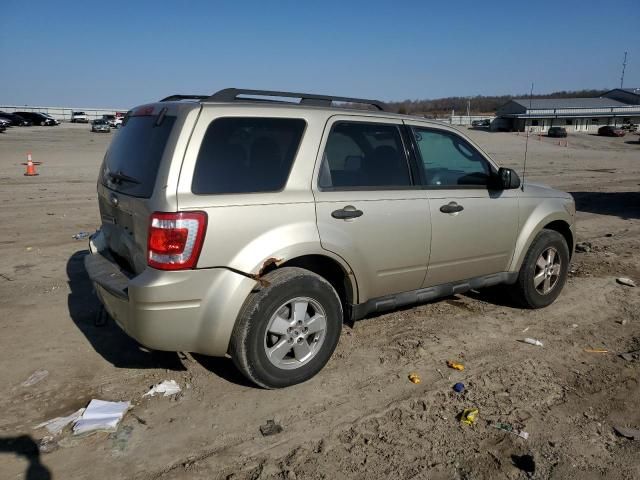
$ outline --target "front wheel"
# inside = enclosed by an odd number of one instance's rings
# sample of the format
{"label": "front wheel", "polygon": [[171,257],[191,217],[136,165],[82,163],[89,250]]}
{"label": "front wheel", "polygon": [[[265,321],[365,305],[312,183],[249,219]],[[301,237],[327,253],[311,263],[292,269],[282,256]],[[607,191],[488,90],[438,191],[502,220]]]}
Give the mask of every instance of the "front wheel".
{"label": "front wheel", "polygon": [[556,231],[544,229],[536,236],[529,249],[522,264],[516,283],[510,287],[511,293],[515,301],[526,308],[541,308],[550,305],[559,295],[566,281],[570,259],[568,246],[564,237]]}
{"label": "front wheel", "polygon": [[340,298],[330,283],[315,273],[296,267],[285,267],[272,271],[263,277],[266,287],[262,287],[248,297],[240,313],[233,332],[230,347],[230,354],[236,366],[249,380],[265,388],[280,388],[303,382],[313,377],[326,365],[338,343],[343,320],[343,310]]}

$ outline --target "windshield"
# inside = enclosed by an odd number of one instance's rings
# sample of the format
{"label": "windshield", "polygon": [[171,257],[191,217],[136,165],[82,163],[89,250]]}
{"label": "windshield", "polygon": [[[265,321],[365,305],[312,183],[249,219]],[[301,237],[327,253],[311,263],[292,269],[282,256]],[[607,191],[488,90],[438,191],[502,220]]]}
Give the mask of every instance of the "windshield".
{"label": "windshield", "polygon": [[157,116],[132,116],[123,125],[114,138],[105,156],[101,170],[100,179],[101,183],[112,190],[138,197],[149,198],[153,192],[158,169],[166,144],[175,122],[175,116],[165,116],[159,125],[156,125]]}

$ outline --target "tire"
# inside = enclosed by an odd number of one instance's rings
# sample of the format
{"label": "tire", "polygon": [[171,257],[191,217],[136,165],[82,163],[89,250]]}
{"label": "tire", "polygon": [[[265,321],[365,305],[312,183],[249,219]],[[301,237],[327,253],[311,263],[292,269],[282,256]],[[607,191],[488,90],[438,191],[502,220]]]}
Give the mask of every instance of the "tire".
{"label": "tire", "polygon": [[[242,308],[233,331],[229,352],[235,365],[252,382],[266,389],[287,387],[308,380],[317,374],[326,364],[337,346],[343,322],[343,306],[333,286],[322,277],[310,271],[295,267],[285,267],[273,271],[262,277],[269,284],[250,294]],[[324,331],[311,332],[319,328],[324,315]],[[303,355],[309,349],[310,354]],[[268,351],[272,352],[271,360]]]}
{"label": "tire", "polygon": [[[522,265],[516,283],[510,286],[510,292],[514,301],[523,307],[532,309],[543,308],[554,302],[559,295],[566,281],[570,261],[568,245],[564,237],[556,231],[544,229],[536,237],[529,248]],[[554,251],[552,265],[548,264],[549,254],[547,253]],[[559,260],[559,264],[556,268],[555,260]],[[548,263],[543,267],[545,258]]]}

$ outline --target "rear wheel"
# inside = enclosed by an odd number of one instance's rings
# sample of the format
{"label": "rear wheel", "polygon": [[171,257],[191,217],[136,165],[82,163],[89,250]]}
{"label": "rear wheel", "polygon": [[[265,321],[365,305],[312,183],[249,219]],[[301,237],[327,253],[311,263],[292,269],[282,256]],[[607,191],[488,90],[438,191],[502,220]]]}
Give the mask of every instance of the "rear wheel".
{"label": "rear wheel", "polygon": [[280,388],[303,382],[311,378],[325,366],[334,351],[339,339],[343,318],[342,304],[334,288],[325,279],[310,271],[294,267],[286,267],[272,271],[262,278],[269,284],[249,296],[239,315],[231,340],[230,353],[236,366],[251,381],[265,388]]}
{"label": "rear wheel", "polygon": [[537,235],[527,253],[520,270],[517,282],[510,287],[514,300],[526,308],[541,308],[550,305],[559,295],[565,283],[568,271],[569,261],[569,250],[565,238],[558,232],[545,229]]}

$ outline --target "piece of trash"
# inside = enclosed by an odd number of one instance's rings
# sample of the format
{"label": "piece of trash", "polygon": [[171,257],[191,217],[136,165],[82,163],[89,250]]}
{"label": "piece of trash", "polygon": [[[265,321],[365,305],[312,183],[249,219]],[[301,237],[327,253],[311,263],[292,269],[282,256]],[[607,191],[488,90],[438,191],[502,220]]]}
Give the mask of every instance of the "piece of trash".
{"label": "piece of trash", "polygon": [[54,435],[58,434],[69,424],[76,421],[81,417],[85,410],[85,408],[81,408],[73,413],[67,416],[63,417],[57,417],[50,420],[44,422],[34,427],[34,429],[46,428],[48,432]]}
{"label": "piece of trash", "polygon": [[578,328],[578,324],[574,324],[576,323],[572,324],[572,328]]}
{"label": "piece of trash", "polygon": [[130,406],[130,402],[114,402],[92,399],[81,417],[74,423],[73,431],[75,435],[96,431],[115,431],[119,423]]}
{"label": "piece of trash", "polygon": [[178,393],[182,390],[175,380],[166,380],[152,387],[148,392],[143,395],[143,397],[150,396],[155,396],[156,393],[163,393],[165,397],[173,395]]}
{"label": "piece of trash", "polygon": [[440,369],[436,369],[437,371],[440,375],[443,380],[445,378],[444,375]]}
{"label": "piece of trash", "polygon": [[592,249],[592,244],[589,242],[580,242],[576,244],[575,249],[576,252],[587,253],[591,251]]}
{"label": "piece of trash", "polygon": [[44,436],[38,443],[38,449],[39,453],[45,454],[50,453],[58,449],[59,445],[53,436]]}
{"label": "piece of trash", "polygon": [[464,423],[468,425],[474,425],[477,420],[479,414],[479,410],[476,408],[468,408],[463,411],[460,419],[461,423]]}
{"label": "piece of trash", "polygon": [[543,347],[543,343],[539,340],[531,338],[524,338],[523,341],[525,343],[537,346]]}
{"label": "piece of trash", "polygon": [[48,376],[49,372],[46,370],[37,370],[26,380],[20,384],[24,387],[28,387],[32,386],[41,381]]}
{"label": "piece of trash", "polygon": [[447,361],[447,366],[451,368],[456,370],[463,371],[464,369],[464,365],[460,363],[452,361],[448,360],[450,361]]}
{"label": "piece of trash", "polygon": [[421,380],[420,376],[417,373],[413,372],[408,375],[408,379],[413,383],[416,384],[420,384]]}
{"label": "piece of trash", "polygon": [[526,440],[529,436],[529,433],[527,432],[515,429],[512,425],[504,423],[497,422],[493,426],[497,429],[516,435]]}
{"label": "piece of trash", "polygon": [[514,465],[519,469],[527,473],[531,474],[535,473],[535,463],[534,459],[532,455],[524,455],[520,456],[516,455],[512,455],[511,457]]}
{"label": "piece of trash", "polygon": [[278,424],[273,420],[267,420],[266,424],[259,427],[260,431],[263,436],[269,436],[277,434],[282,432],[283,430],[282,426]]}
{"label": "piece of trash", "polygon": [[608,353],[610,352],[606,349],[584,349],[585,352],[590,353]]}
{"label": "piece of trash", "polygon": [[613,429],[620,435],[627,438],[634,440],[640,440],[640,430],[638,429],[629,428],[625,427],[613,426]]}
{"label": "piece of trash", "polygon": [[640,359],[640,350],[635,350],[637,351],[633,351],[622,353],[619,356],[625,360],[628,361],[632,361],[636,359]]}
{"label": "piece of trash", "polygon": [[465,387],[463,383],[461,382],[459,382],[455,384],[454,383],[453,390],[458,393],[462,393],[465,389]]}
{"label": "piece of trash", "polygon": [[634,287],[636,287],[636,284],[632,279],[624,277],[619,277],[617,278],[616,279],[617,283],[627,286]]}
{"label": "piece of trash", "polygon": [[71,236],[75,240],[80,240],[89,238],[90,234],[90,233],[85,231],[81,231]]}
{"label": "piece of trash", "polygon": [[528,331],[530,327],[528,326],[522,330],[522,333],[524,333]]}
{"label": "piece of trash", "polygon": [[625,319],[620,319],[616,321],[619,324],[624,326],[625,325],[629,322],[628,321],[625,317]]}

